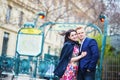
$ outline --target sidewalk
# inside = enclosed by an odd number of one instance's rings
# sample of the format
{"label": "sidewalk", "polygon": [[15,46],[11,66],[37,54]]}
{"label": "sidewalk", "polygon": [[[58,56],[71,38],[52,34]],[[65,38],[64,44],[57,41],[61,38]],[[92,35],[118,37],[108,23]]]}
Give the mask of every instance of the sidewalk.
{"label": "sidewalk", "polygon": [[[46,80],[46,79],[39,79],[39,78],[30,78],[30,76],[29,75],[19,75],[19,76],[13,78],[13,75],[8,75],[8,77],[3,78],[2,79],[0,78],[0,80]],[[13,79],[12,79],[13,78]]]}

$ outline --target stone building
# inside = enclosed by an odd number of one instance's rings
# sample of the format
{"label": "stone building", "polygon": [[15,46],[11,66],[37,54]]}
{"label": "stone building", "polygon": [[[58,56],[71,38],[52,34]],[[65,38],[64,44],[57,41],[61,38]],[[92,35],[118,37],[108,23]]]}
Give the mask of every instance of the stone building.
{"label": "stone building", "polygon": [[[17,34],[20,28],[24,27],[24,23],[29,22],[33,22],[35,20],[37,12],[39,12],[40,11],[39,6],[40,8],[40,3],[38,1],[40,0],[34,0],[36,1],[32,0],[0,0],[0,44],[1,42],[0,47],[0,55],[5,55],[14,57],[15,56],[16,46]],[[43,51],[43,55],[45,53],[52,53],[52,55],[59,55],[59,50],[61,46],[61,39],[62,37],[59,38],[60,35],[55,32],[51,32],[53,31],[49,32],[46,39],[45,40]],[[42,21],[43,20],[38,20],[37,26],[41,25]],[[46,28],[45,31],[47,31],[46,29],[48,28]]]}

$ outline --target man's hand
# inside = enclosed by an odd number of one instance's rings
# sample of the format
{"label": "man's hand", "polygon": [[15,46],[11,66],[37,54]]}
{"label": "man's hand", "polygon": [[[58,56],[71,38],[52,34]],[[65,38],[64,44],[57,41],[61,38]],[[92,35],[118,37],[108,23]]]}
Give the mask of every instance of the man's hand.
{"label": "man's hand", "polygon": [[88,68],[87,71],[87,72],[91,72]]}

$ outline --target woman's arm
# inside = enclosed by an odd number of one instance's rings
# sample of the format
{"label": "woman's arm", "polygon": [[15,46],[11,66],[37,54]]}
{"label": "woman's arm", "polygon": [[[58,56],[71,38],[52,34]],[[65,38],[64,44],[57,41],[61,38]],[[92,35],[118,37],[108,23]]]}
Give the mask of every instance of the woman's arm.
{"label": "woman's arm", "polygon": [[85,56],[86,56],[87,52],[82,52],[81,55],[80,55],[76,57],[71,58],[71,62],[73,62],[77,61]]}

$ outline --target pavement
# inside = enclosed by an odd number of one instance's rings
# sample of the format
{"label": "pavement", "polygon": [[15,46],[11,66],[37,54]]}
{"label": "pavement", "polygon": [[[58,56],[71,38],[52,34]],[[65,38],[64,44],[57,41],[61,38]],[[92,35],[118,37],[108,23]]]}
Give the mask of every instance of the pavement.
{"label": "pavement", "polygon": [[12,77],[14,76],[9,74],[8,76],[4,78],[0,78],[0,80],[47,80],[45,79],[33,78],[32,78],[28,75],[20,75],[16,77]]}

